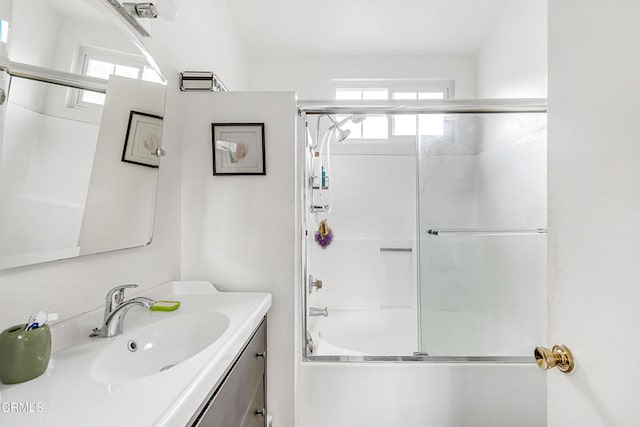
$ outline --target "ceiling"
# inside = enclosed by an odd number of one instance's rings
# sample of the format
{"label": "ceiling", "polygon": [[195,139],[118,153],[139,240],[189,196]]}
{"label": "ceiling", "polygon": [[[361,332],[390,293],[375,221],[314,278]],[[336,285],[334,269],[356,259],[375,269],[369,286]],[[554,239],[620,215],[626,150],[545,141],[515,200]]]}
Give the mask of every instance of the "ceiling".
{"label": "ceiling", "polygon": [[481,43],[511,0],[270,0],[228,0],[228,5],[231,10],[240,33],[250,54],[257,56],[319,54],[467,54],[477,51]]}

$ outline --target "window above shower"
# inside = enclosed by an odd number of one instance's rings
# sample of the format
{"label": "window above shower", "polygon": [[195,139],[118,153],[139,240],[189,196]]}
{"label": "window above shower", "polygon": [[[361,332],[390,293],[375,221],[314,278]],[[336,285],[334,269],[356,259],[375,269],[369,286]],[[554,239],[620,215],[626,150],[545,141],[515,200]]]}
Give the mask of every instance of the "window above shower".
{"label": "window above shower", "polygon": [[[335,90],[335,99],[339,101],[383,101],[391,100],[400,101],[443,100],[453,98],[454,86],[454,81],[426,79],[410,80],[381,79],[363,80],[340,79],[334,80]],[[416,135],[442,136],[445,132],[445,120],[443,115],[435,114],[409,114],[392,116],[378,115],[370,115],[363,122],[355,124],[349,123],[347,127],[351,132],[347,140],[352,142],[377,141],[389,141],[414,143]],[[336,116],[339,121],[348,116]]]}

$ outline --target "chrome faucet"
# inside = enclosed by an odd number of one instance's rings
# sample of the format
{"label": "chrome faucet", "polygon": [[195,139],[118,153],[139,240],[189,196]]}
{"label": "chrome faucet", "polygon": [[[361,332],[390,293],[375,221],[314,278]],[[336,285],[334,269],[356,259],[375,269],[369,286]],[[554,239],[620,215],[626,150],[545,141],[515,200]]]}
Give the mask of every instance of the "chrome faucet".
{"label": "chrome faucet", "polygon": [[309,316],[319,316],[328,317],[328,311],[327,307],[322,308],[310,307],[309,310]]}
{"label": "chrome faucet", "polygon": [[128,300],[123,299],[127,288],[134,288],[139,285],[133,284],[128,284],[115,287],[106,294],[106,298],[103,325],[99,328],[95,328],[89,336],[105,338],[122,334],[124,318],[128,311],[135,306],[139,306],[149,309],[156,301],[145,297],[135,297]]}

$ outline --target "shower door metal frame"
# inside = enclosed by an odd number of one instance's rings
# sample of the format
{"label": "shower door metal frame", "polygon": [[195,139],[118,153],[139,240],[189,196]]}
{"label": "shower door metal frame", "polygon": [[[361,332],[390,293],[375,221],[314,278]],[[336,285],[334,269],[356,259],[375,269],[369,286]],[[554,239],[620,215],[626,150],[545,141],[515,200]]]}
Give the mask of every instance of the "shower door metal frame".
{"label": "shower door metal frame", "polygon": [[499,114],[510,113],[547,113],[547,100],[543,98],[524,98],[522,99],[489,99],[467,100],[422,100],[414,101],[408,100],[379,102],[375,101],[324,101],[304,100],[298,101],[298,109],[301,114],[311,115],[334,114],[346,115],[353,114],[391,115],[398,114],[480,114],[495,113]]}
{"label": "shower door metal frame", "polygon": [[[489,363],[530,364],[535,363],[534,355],[528,356],[430,356],[426,354],[415,353],[411,356],[327,355],[313,355],[308,352],[307,294],[308,286],[308,231],[307,217],[310,213],[306,205],[311,202],[309,169],[307,163],[309,145],[307,139],[307,115],[360,114],[393,115],[412,114],[490,114],[527,113],[547,113],[547,98],[524,98],[517,99],[438,100],[398,101],[373,102],[369,101],[326,101],[304,100],[298,101],[298,114],[301,125],[298,129],[304,129],[304,136],[300,132],[299,137],[303,142],[302,169],[302,190],[300,211],[301,217],[301,231],[300,272],[301,312],[302,318],[301,324],[302,362],[421,362],[444,363]],[[418,285],[418,305],[421,299],[420,290],[420,269],[418,269],[417,281]],[[420,260],[420,245],[416,244],[417,260]],[[421,316],[420,309],[416,307],[418,311],[418,328],[420,328]],[[421,348],[421,335],[419,332],[417,339],[418,348]],[[417,230],[419,243],[419,226]],[[545,230],[534,230],[540,232]]]}

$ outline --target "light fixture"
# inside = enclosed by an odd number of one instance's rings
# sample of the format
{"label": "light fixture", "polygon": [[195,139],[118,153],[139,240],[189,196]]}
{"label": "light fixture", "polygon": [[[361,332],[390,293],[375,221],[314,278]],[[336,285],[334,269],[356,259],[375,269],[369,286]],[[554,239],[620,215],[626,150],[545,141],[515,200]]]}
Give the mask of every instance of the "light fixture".
{"label": "light fixture", "polygon": [[122,3],[122,6],[126,12],[135,17],[142,18],[152,18],[154,19],[158,17],[158,13],[157,8],[153,3],[148,2],[144,3]]}
{"label": "light fixture", "polygon": [[151,37],[146,28],[139,23],[137,19],[155,19],[160,17],[167,21],[173,21],[177,16],[177,7],[174,0],[156,0],[153,2],[145,2],[137,3],[131,2],[119,3],[118,0],[106,0],[124,19],[144,37]]}
{"label": "light fixture", "polygon": [[168,21],[173,21],[177,16],[177,7],[174,0],[156,0],[153,2],[131,3],[130,2],[122,3],[124,10],[134,17],[155,19],[160,17]]}

